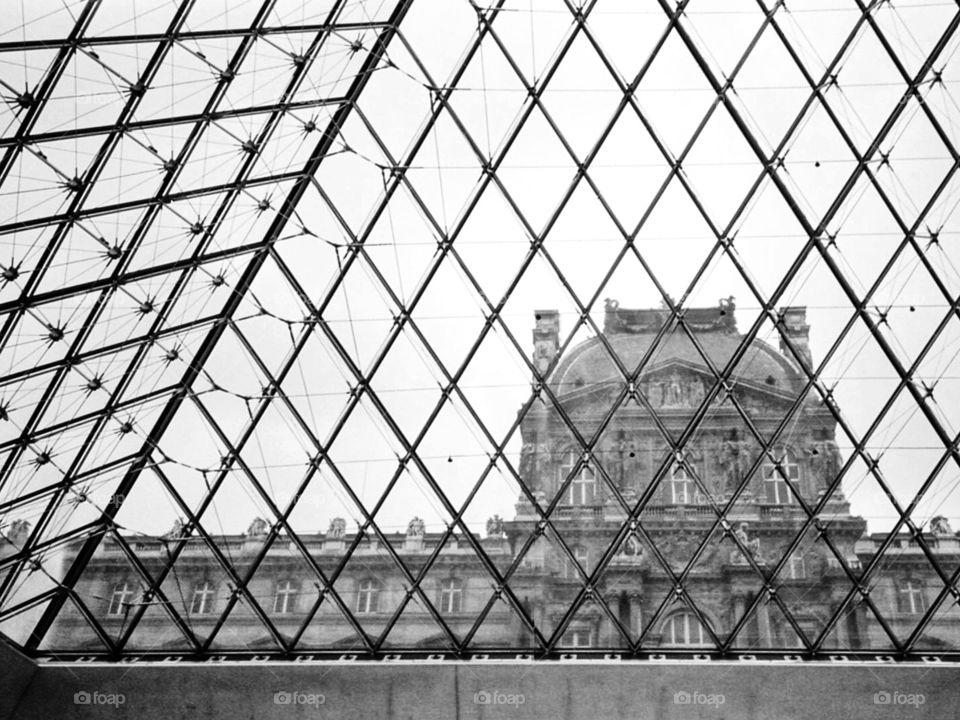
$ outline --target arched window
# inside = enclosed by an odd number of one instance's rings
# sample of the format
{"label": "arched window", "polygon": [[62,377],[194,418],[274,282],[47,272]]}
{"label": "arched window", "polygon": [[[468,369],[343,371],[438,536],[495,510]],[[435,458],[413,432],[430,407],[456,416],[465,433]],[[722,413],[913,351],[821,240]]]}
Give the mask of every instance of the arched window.
{"label": "arched window", "polygon": [[693,613],[685,611],[670,616],[665,622],[662,636],[664,645],[700,647],[709,645],[709,637],[699,620]]}
{"label": "arched window", "polygon": [[[766,461],[762,467],[762,473],[765,495],[767,502],[780,505],[796,503],[794,492],[798,490],[799,474],[799,467],[791,453],[787,452],[775,457],[776,462]],[[793,487],[793,491],[788,487],[788,483]]]}
{"label": "arched window", "polygon": [[208,614],[212,612],[214,602],[215,590],[212,583],[208,581],[203,581],[194,586],[191,602],[191,613],[197,615]]}
{"label": "arched window", "polygon": [[908,579],[900,582],[897,588],[897,608],[900,613],[918,614],[926,610],[926,602],[922,583],[914,579]]}
{"label": "arched window", "polygon": [[[567,502],[571,505],[593,505],[596,494],[596,478],[594,469],[590,465],[585,463],[581,467],[580,471],[572,478],[567,491]],[[579,461],[580,457],[577,452],[570,450],[565,453],[559,468],[559,484],[563,483]]]}
{"label": "arched window", "polygon": [[691,504],[695,502],[696,486],[690,471],[686,465],[677,463],[673,467],[670,480],[671,492],[671,500],[673,504]]}
{"label": "arched window", "polygon": [[108,615],[121,615],[125,614],[131,602],[134,592],[133,586],[129,583],[125,581],[124,582],[114,585],[108,608]]}
{"label": "arched window", "polygon": [[361,581],[358,586],[357,605],[357,614],[369,614],[376,613],[378,609],[379,593],[379,583],[370,577]]}
{"label": "arched window", "polygon": [[463,593],[462,582],[456,578],[450,578],[441,582],[440,599],[440,612],[446,614],[453,614],[462,612],[462,599]]}
{"label": "arched window", "polygon": [[285,614],[294,612],[296,607],[296,601],[299,589],[298,585],[294,580],[286,579],[278,582],[276,586],[274,605],[274,613],[281,614]]}

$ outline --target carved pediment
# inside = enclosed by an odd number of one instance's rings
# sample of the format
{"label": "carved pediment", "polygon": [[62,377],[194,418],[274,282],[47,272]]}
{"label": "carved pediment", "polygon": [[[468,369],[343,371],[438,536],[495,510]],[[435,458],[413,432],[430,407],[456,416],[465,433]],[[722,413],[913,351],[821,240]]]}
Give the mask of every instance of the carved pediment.
{"label": "carved pediment", "polygon": [[[637,387],[653,408],[659,410],[696,410],[701,404],[717,379],[707,369],[682,360],[672,360],[661,365],[652,367],[640,376]],[[560,397],[567,412],[577,415],[607,412],[623,391],[623,383],[614,381],[607,381],[599,383],[586,385]],[[772,405],[792,404],[795,400],[789,389],[738,378],[734,385],[737,398],[744,407],[759,410]],[[719,395],[714,403],[723,403],[724,397]]]}
{"label": "carved pediment", "polygon": [[702,404],[709,386],[706,379],[700,374],[678,363],[671,363],[672,367],[663,368],[655,372],[643,375],[638,384],[638,389],[654,408],[667,410],[682,409],[696,409]]}

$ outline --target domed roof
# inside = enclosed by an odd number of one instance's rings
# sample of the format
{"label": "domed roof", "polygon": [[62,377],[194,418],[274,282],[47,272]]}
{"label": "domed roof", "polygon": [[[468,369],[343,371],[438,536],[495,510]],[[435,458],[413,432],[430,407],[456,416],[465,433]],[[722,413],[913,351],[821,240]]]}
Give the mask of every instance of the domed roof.
{"label": "domed roof", "polygon": [[[608,305],[604,336],[620,362],[628,372],[636,368],[657,337],[658,328],[669,318],[669,314],[659,310],[622,310]],[[622,375],[601,338],[594,337],[581,343],[566,353],[552,374],[550,384],[558,394],[565,394],[589,385],[622,380]],[[740,347],[744,336],[736,332],[732,305],[728,308],[695,309],[684,315],[687,325],[702,349],[718,371],[722,370]],[[796,365],[765,342],[754,339],[732,373],[732,381],[746,381],[782,392],[796,391],[802,382],[802,376]],[[676,325],[664,334],[649,360],[641,376],[648,374],[675,362],[701,369],[712,376],[709,366],[684,329]]]}

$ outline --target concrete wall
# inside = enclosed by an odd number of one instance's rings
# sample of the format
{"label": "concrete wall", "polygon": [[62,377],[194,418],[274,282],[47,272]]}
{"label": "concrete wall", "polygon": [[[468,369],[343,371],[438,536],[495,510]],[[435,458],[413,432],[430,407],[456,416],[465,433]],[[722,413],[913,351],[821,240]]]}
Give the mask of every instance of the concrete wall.
{"label": "concrete wall", "polygon": [[[10,714],[9,700],[3,706],[5,718],[135,718],[139,720],[270,718],[286,720],[325,718],[484,720],[495,718],[569,720],[593,719],[668,720],[694,718],[767,720],[814,719],[874,720],[912,718],[951,719],[957,717],[960,671],[958,665],[823,664],[726,662],[676,663],[642,661],[598,663],[557,662],[537,663],[480,661],[452,662],[383,662],[373,663],[330,662],[275,664],[240,663],[95,665],[91,664],[41,665]],[[16,697],[27,674],[17,675],[18,665],[4,671],[17,685],[4,684],[1,696]]]}
{"label": "concrete wall", "polygon": [[38,666],[22,655],[0,638],[0,720],[5,720],[10,717],[16,717],[14,710],[21,698],[26,692],[34,676],[38,670]]}

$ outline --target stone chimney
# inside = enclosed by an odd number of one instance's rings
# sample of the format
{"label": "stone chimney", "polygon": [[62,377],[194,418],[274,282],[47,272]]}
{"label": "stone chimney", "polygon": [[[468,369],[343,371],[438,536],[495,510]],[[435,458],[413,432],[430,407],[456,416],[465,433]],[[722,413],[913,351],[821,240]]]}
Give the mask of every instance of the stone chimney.
{"label": "stone chimney", "polygon": [[559,312],[555,310],[535,310],[535,326],[533,332],[534,349],[533,358],[533,365],[542,376],[553,361],[559,349]]}
{"label": "stone chimney", "polygon": [[779,314],[781,321],[780,352],[787,357],[793,360],[794,356],[787,345],[786,338],[788,338],[807,368],[813,370],[812,357],[809,346],[809,326],[806,321],[806,306],[794,306],[781,308]]}

